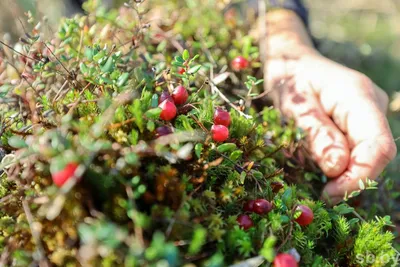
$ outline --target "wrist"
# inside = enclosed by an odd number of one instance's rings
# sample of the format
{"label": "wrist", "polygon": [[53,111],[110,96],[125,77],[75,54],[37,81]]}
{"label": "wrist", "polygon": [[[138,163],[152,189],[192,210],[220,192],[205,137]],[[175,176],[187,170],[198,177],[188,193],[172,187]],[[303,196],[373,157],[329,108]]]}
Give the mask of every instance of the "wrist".
{"label": "wrist", "polygon": [[295,12],[289,10],[277,9],[267,13],[266,19],[268,35],[266,39],[267,43],[267,54],[269,58],[298,58],[304,55],[312,53],[318,53],[313,46],[311,39],[302,21]]}

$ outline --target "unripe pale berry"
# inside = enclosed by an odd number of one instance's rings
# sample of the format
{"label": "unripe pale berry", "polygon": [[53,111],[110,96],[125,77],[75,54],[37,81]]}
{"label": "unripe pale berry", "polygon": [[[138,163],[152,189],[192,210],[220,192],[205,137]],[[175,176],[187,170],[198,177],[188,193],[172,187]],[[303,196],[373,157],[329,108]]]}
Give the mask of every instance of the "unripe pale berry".
{"label": "unripe pale berry", "polygon": [[231,122],[231,118],[229,112],[224,110],[221,108],[217,108],[214,113],[214,124],[219,125],[223,125],[227,127],[229,127],[229,126]]}
{"label": "unripe pale berry", "polygon": [[254,201],[253,210],[256,213],[261,215],[269,213],[272,209],[272,204],[268,201],[264,199],[258,199]]}
{"label": "unripe pale berry", "polygon": [[298,264],[296,260],[292,255],[284,253],[280,253],[282,254],[278,254],[275,258],[273,264],[274,267],[298,267]]}
{"label": "unripe pale berry", "polygon": [[308,207],[304,205],[299,205],[296,209],[296,210],[300,210],[301,212],[300,216],[296,219],[295,220],[298,224],[302,226],[306,226],[312,223],[314,216],[313,211]]}
{"label": "unripe pale berry", "polygon": [[231,63],[231,66],[234,71],[240,71],[245,69],[248,68],[249,64],[249,61],[245,58],[242,56],[238,56],[234,58]]}
{"label": "unripe pale berry", "polygon": [[168,91],[166,90],[164,90],[161,94],[159,98],[158,103],[160,104],[165,100],[169,100],[170,102],[174,102],[173,98],[172,97]]}
{"label": "unripe pale berry", "polygon": [[240,215],[237,217],[237,221],[240,227],[241,228],[245,230],[249,229],[250,228],[254,225],[252,220],[248,215],[242,214],[244,215]]}
{"label": "unripe pale berry", "polygon": [[174,90],[172,94],[172,98],[173,98],[176,105],[181,105],[185,103],[187,101],[188,97],[188,93],[185,87],[183,86],[177,86]]}
{"label": "unripe pale berry", "polygon": [[229,131],[227,127],[223,125],[213,125],[211,128],[212,137],[214,141],[219,142],[224,142],[229,136]]}
{"label": "unripe pale berry", "polygon": [[174,103],[168,100],[164,100],[159,106],[161,109],[160,117],[162,120],[169,121],[175,118],[175,117],[177,113],[177,109]]}
{"label": "unripe pale berry", "polygon": [[79,165],[77,163],[71,162],[72,163],[68,163],[63,170],[57,172],[52,174],[52,179],[54,183],[55,184],[59,187],[61,187],[71,178],[72,178],[75,172]]}

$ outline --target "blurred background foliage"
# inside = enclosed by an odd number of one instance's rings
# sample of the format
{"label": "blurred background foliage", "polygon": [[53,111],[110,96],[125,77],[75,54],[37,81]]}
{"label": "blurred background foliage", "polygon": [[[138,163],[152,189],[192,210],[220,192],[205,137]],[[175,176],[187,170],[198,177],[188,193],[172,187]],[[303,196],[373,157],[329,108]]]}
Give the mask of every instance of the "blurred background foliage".
{"label": "blurred background foliage", "polygon": [[[389,94],[391,101],[388,117],[391,125],[394,137],[400,137],[400,48],[400,0],[351,0],[304,0],[310,11],[311,31],[318,44],[318,49],[327,57],[366,74]],[[81,11],[77,0],[3,0],[3,5],[0,11],[0,32],[9,32],[1,38],[15,39],[23,35],[24,31],[23,21],[27,18],[23,16],[30,9],[33,16],[46,16],[49,31],[56,29],[58,19],[62,16],[69,16]],[[388,168],[388,175],[395,180],[400,172],[400,154]],[[119,0],[102,0],[108,7],[121,5],[124,1]],[[222,4],[228,4],[229,0],[220,0]]]}

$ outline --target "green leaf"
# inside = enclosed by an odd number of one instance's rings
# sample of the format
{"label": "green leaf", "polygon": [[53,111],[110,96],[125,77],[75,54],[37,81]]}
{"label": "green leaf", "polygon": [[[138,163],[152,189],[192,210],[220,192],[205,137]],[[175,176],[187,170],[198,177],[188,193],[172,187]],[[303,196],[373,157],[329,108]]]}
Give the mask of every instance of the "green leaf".
{"label": "green leaf", "polygon": [[199,252],[204,244],[206,240],[207,234],[207,232],[203,227],[199,226],[194,231],[193,237],[189,247],[189,254],[193,255]]}
{"label": "green leaf", "polygon": [[354,208],[350,207],[348,204],[344,203],[343,204],[339,204],[341,205],[334,206],[333,210],[340,214],[341,215],[347,214],[353,212],[354,210]]}
{"label": "green leaf", "polygon": [[88,67],[84,64],[86,63],[81,62],[80,65],[80,69],[83,75],[84,74],[85,76],[86,72],[87,74],[89,70]]}
{"label": "green leaf", "polygon": [[257,171],[255,171],[254,170],[253,175],[256,179],[260,179],[259,180],[263,178],[264,176],[261,172]]}
{"label": "green leaf", "polygon": [[172,63],[173,66],[183,67],[183,63],[175,61],[173,62]]}
{"label": "green leaf", "polygon": [[198,142],[195,146],[195,153],[198,158],[202,157],[201,156],[201,155],[203,148],[203,144],[199,143]]}
{"label": "green leaf", "polygon": [[166,40],[162,40],[164,41],[161,41],[158,45],[156,49],[157,49],[157,52],[161,52],[164,51],[168,43]]}
{"label": "green leaf", "polygon": [[359,218],[353,218],[348,221],[348,222],[351,227],[354,227],[352,226],[360,221]]}
{"label": "green leaf", "polygon": [[106,54],[104,50],[101,50],[101,51],[93,56],[93,60],[97,61],[98,63],[99,61],[99,60],[103,58]]}
{"label": "green leaf", "polygon": [[362,191],[363,190],[365,189],[365,186],[362,180],[361,179],[358,181],[359,187]]}
{"label": "green leaf", "polygon": [[232,143],[225,143],[223,144],[218,146],[217,149],[218,151],[222,153],[227,152],[233,150],[237,147],[236,144]]}
{"label": "green leaf", "polygon": [[232,161],[235,161],[239,159],[243,153],[244,152],[240,150],[236,150],[232,152],[229,157]]}
{"label": "green leaf", "polygon": [[112,71],[114,68],[114,62],[112,57],[108,57],[108,58],[105,64],[101,67],[101,71],[107,73],[112,72]]}
{"label": "green leaf", "polygon": [[158,107],[156,108],[151,109],[144,113],[146,114],[144,114],[147,118],[154,119],[158,119],[160,115],[162,110],[160,110],[162,109]]}
{"label": "green leaf", "polygon": [[198,72],[201,68],[203,66],[199,65],[197,65],[195,66],[190,68],[188,72],[190,74],[194,74]]}
{"label": "green leaf", "polygon": [[269,262],[271,262],[274,260],[275,254],[275,249],[274,247],[276,243],[277,239],[274,235],[270,236],[265,240],[262,248],[259,253],[262,256]]}
{"label": "green leaf", "polygon": [[130,111],[132,112],[135,119],[135,122],[141,132],[143,132],[144,128],[143,115],[141,108],[141,102],[139,99],[135,99],[132,106],[130,107]]}
{"label": "green leaf", "polygon": [[264,82],[264,80],[262,79],[258,80],[254,83],[254,85],[258,85]]}
{"label": "green leaf", "polygon": [[184,115],[179,115],[177,119],[181,121],[183,128],[188,131],[192,131],[193,129],[193,128],[190,122],[189,118]]}
{"label": "green leaf", "polygon": [[155,125],[154,121],[150,120],[147,122],[147,130],[150,130],[148,131],[153,132],[155,129]]}
{"label": "green leaf", "polygon": [[159,98],[157,94],[153,94],[153,95],[151,99],[151,106],[152,108],[156,108],[158,106],[158,102]]}
{"label": "green leaf", "polygon": [[285,223],[283,224],[290,222],[290,218],[289,217],[285,215],[281,215],[280,218],[281,223]]}
{"label": "green leaf", "polygon": [[180,56],[176,56],[175,59],[175,61],[180,63],[184,63],[186,61]]}
{"label": "green leaf", "polygon": [[245,179],[247,174],[245,171],[242,171],[240,175],[240,183],[243,184],[244,184]]}
{"label": "green leaf", "polygon": [[94,52],[92,48],[88,47],[86,47],[85,50],[84,54],[86,58],[90,61],[94,60],[93,59]]}
{"label": "green leaf", "polygon": [[182,57],[185,61],[189,59],[190,56],[188,51],[189,50],[185,49],[182,54]]}
{"label": "green leaf", "polygon": [[135,166],[139,164],[139,156],[137,154],[132,152],[133,153],[126,154],[124,160],[125,158],[126,163],[131,164],[129,165],[133,165]]}
{"label": "green leaf", "polygon": [[28,147],[28,146],[25,141],[21,137],[17,136],[12,136],[8,139],[8,143],[11,147],[18,148],[23,148]]}
{"label": "green leaf", "polygon": [[188,65],[192,64],[192,62],[198,58],[199,58],[199,55],[198,54],[196,55],[190,60],[188,64],[190,64]]}
{"label": "green leaf", "polygon": [[361,192],[359,191],[361,190],[356,190],[358,191],[354,191],[347,197],[352,198],[358,196]]}
{"label": "green leaf", "polygon": [[120,87],[124,86],[127,81],[129,77],[129,73],[126,72],[124,73],[118,77],[117,84],[118,87]]}

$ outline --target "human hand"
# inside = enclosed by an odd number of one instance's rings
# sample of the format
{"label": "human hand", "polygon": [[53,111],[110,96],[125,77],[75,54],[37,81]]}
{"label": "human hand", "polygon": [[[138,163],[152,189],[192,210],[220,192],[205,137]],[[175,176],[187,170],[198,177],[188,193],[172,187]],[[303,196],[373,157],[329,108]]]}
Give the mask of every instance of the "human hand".
{"label": "human hand", "polygon": [[[298,19],[290,17],[288,25],[284,26],[280,25],[280,32],[272,36],[269,42],[271,49],[270,56],[266,65],[265,76],[267,83],[267,90],[272,90],[275,97],[275,102],[284,114],[294,118],[298,126],[304,129],[307,134],[308,147],[314,159],[326,175],[332,179],[326,185],[323,192],[323,198],[333,204],[339,202],[345,194],[359,189],[359,179],[375,179],[396,155],[396,147],[385,115],[388,103],[388,98],[385,92],[364,75],[340,65],[321,56],[311,45],[300,25]],[[271,19],[279,19],[280,23],[283,19],[278,16]],[[296,29],[285,34],[285,30]],[[293,16],[289,12],[283,14]],[[298,36],[299,31],[302,36]]]}

